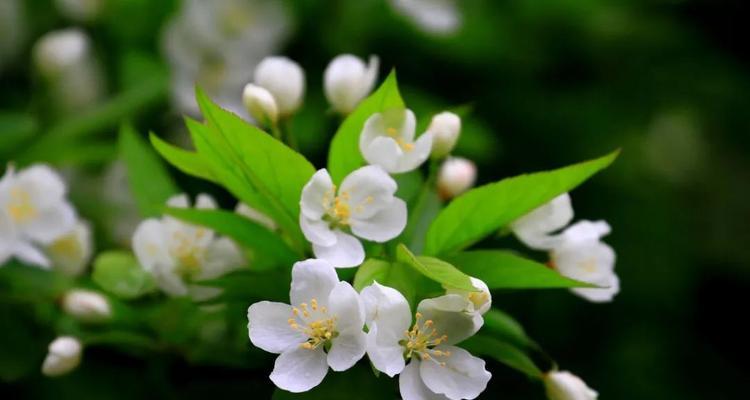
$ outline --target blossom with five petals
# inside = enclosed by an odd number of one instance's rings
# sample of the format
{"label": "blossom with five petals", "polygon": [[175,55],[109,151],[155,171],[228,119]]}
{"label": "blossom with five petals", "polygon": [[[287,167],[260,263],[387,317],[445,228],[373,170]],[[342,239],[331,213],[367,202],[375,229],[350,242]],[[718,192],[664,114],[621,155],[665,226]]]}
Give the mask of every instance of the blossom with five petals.
{"label": "blossom with five petals", "polygon": [[391,109],[380,113],[376,113],[369,117],[365,123],[359,139],[359,147],[364,158],[369,164],[378,165],[390,173],[402,173],[417,169],[429,156],[431,151],[433,139],[433,135],[429,130],[415,140],[416,126],[416,119],[414,113],[407,109]]}

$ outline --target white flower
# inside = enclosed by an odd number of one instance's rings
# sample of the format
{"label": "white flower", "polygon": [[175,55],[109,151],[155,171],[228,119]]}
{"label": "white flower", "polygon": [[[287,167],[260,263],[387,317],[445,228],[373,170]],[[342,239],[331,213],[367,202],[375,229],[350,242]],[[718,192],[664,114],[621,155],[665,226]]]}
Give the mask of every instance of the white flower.
{"label": "white flower", "polygon": [[578,377],[567,371],[551,371],[544,375],[544,382],[546,389],[549,400],[596,400],[598,397],[598,393],[589,387]]}
{"label": "white flower", "polygon": [[437,185],[440,196],[445,199],[450,199],[459,195],[471,188],[475,183],[477,171],[473,162],[467,159],[458,157],[451,157],[442,164],[438,173],[438,180]]}
{"label": "white flower", "polygon": [[313,245],[313,250],[317,258],[326,259],[337,267],[354,267],[362,263],[365,255],[363,247],[357,237],[378,242],[385,242],[399,235],[405,227],[407,218],[407,207],[404,201],[394,196],[397,189],[397,183],[378,166],[365,166],[350,173],[343,181],[338,191],[327,171],[323,169],[316,172],[302,190],[301,201],[300,225],[305,236]]}
{"label": "white flower", "polygon": [[367,354],[375,368],[390,376],[400,374],[399,383],[401,396],[405,400],[428,399],[475,399],[485,388],[492,375],[485,369],[485,362],[465,350],[453,345],[475,334],[477,329],[472,316],[466,313],[466,299],[460,295],[450,294],[432,299],[425,299],[419,303],[413,326],[408,303],[401,293],[392,288],[380,285],[376,282],[362,290],[361,297],[365,307],[368,330],[367,339]]}
{"label": "white flower", "polygon": [[477,330],[482,326],[484,321],[482,317],[491,307],[492,299],[490,290],[485,282],[477,278],[471,277],[470,279],[473,286],[479,291],[465,291],[458,289],[447,289],[445,294],[453,294],[462,296],[466,301],[466,312],[473,316]]}
{"label": "white flower", "polygon": [[63,375],[68,373],[75,369],[80,364],[82,348],[82,345],[78,339],[68,336],[62,336],[55,339],[49,346],[47,355],[43,362],[42,369],[42,373],[47,376],[54,377]]}
{"label": "white flower", "polygon": [[273,56],[264,58],[257,66],[254,73],[254,83],[268,90],[273,96],[276,102],[280,116],[287,116],[293,114],[299,107],[302,101],[305,89],[305,82],[304,71],[297,63],[286,57]]}
{"label": "white flower", "polygon": [[462,16],[457,8],[455,0],[390,0],[390,4],[394,9],[412,20],[412,22],[425,32],[436,35],[450,35],[456,32],[460,27],[462,23]]}
{"label": "white flower", "polygon": [[101,13],[104,7],[104,0],[56,0],[55,3],[61,14],[72,20],[80,22],[89,22],[95,20]]}
{"label": "white flower", "polygon": [[449,154],[455,146],[459,137],[461,129],[461,120],[459,116],[451,112],[442,112],[433,117],[427,131],[432,133],[433,137],[432,154],[433,158],[441,158]]}
{"label": "white flower", "polygon": [[609,302],[619,291],[619,280],[614,271],[615,253],[611,247],[600,241],[600,238],[610,232],[610,227],[605,221],[592,222],[583,220],[569,227],[560,235],[560,241],[551,252],[551,265],[562,275],[574,279],[600,286],[603,288],[577,288],[571,289],[572,292],[592,302]]}
{"label": "white flower", "polygon": [[99,322],[109,319],[112,315],[112,311],[108,300],[101,294],[94,291],[79,289],[74,289],[66,293],[62,300],[62,307],[65,312],[79,320],[86,322]]}
{"label": "white flower", "polygon": [[250,220],[259,224],[267,228],[272,231],[277,230],[278,226],[274,220],[265,214],[243,203],[237,203],[235,210],[236,213],[245,217]]}
{"label": "white flower", "polygon": [[275,125],[278,119],[278,108],[272,94],[264,88],[253,84],[247,84],[243,91],[243,103],[249,114],[257,121],[262,124],[271,126]]}
{"label": "white flower", "polygon": [[48,245],[73,228],[76,220],[75,211],[65,198],[66,187],[59,175],[46,165],[35,165],[17,172],[10,165],[0,182],[0,232],[5,246],[0,246],[0,259],[2,259],[3,247],[5,247],[6,258],[10,256],[16,256],[23,262],[43,267],[50,267],[50,262],[35,245]]}
{"label": "white flower", "polygon": [[76,276],[81,274],[87,266],[91,258],[93,249],[92,243],[91,230],[89,224],[84,221],[77,221],[72,230],[54,240],[52,243],[45,247],[44,251],[54,268],[70,276]]}
{"label": "white flower", "polygon": [[324,91],[326,97],[336,111],[345,114],[352,112],[356,107],[370,92],[373,88],[378,74],[379,60],[377,56],[371,56],[367,65],[359,58],[350,54],[344,54],[336,57],[330,62],[324,73]]}
{"label": "white flower", "polygon": [[335,371],[343,371],[352,367],[365,354],[364,311],[359,296],[349,283],[339,280],[332,265],[323,260],[309,259],[295,264],[292,270],[292,281],[290,291],[290,305],[276,302],[263,301],[251,305],[248,310],[248,326],[250,341],[256,346],[268,352],[279,354],[270,378],[279,388],[292,392],[304,392],[318,385],[326,375],[329,367]]}
{"label": "white flower", "polygon": [[511,228],[518,239],[532,249],[543,250],[549,250],[553,248],[560,239],[560,235],[551,235],[556,231],[566,226],[573,218],[574,212],[571,203],[571,199],[568,193],[564,193],[515,221],[511,224]]}
{"label": "white flower", "polygon": [[407,109],[393,109],[374,114],[365,121],[363,130],[360,136],[359,145],[362,155],[369,164],[378,165],[390,173],[402,173],[416,169],[429,157],[433,138],[432,133],[426,132],[415,141],[416,119],[412,111]]}
{"label": "white flower", "polygon": [[[144,221],[137,228],[133,236],[133,249],[142,267],[154,276],[161,289],[172,296],[182,296],[189,295],[198,301],[215,296],[220,290],[193,284],[203,280],[219,277],[243,265],[243,257],[234,242],[227,238],[216,238],[213,230],[189,224],[168,216],[159,219],[152,218]],[[189,208],[187,195],[179,195],[171,198],[166,204],[172,207]],[[202,194],[197,197],[196,208],[216,208],[214,200],[208,195]]]}

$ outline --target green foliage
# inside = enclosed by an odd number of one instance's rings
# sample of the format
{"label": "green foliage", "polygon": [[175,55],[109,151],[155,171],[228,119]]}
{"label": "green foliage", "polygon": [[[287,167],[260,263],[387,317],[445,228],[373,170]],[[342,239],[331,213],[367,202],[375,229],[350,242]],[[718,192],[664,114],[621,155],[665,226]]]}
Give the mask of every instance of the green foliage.
{"label": "green foliage", "polygon": [[414,306],[417,292],[416,281],[418,277],[413,270],[403,263],[397,262],[393,262],[372,258],[365,261],[362,265],[358,267],[353,283],[354,288],[359,291],[376,281],[380,284],[394,288],[400,291],[411,305]]}
{"label": "green foliage", "polygon": [[212,181],[216,179],[212,173],[208,164],[197,153],[185,150],[167,143],[154,134],[150,132],[150,142],[157,152],[172,165],[184,173],[193,176],[207,180]]}
{"label": "green foliage", "polygon": [[221,288],[223,292],[216,298],[209,299],[207,302],[212,303],[224,303],[228,301],[241,301],[245,306],[252,301],[267,300],[273,301],[288,302],[289,289],[291,277],[288,269],[280,269],[268,271],[255,271],[243,269],[238,270],[217,278],[193,282],[198,285]]}
{"label": "green foliage", "polygon": [[119,151],[121,159],[125,162],[129,186],[132,194],[142,215],[146,217],[156,216],[160,214],[160,209],[170,196],[180,192],[161,161],[139,134],[128,124],[121,126],[119,137]]}
{"label": "green foliage", "polygon": [[404,245],[400,244],[397,249],[397,260],[411,267],[424,276],[446,287],[469,291],[479,291],[472,284],[469,276],[465,274],[447,262],[432,257],[416,256]]}
{"label": "green foliage", "polygon": [[123,251],[107,251],[99,254],[95,260],[93,266],[92,280],[97,284],[105,291],[123,299],[134,299],[151,292],[155,290],[156,286],[152,276],[141,268],[138,262],[131,253]]}
{"label": "green foliage", "polygon": [[395,108],[401,108],[405,106],[399,91],[395,72],[393,70],[377,90],[359,104],[357,108],[343,121],[332,140],[328,158],[328,170],[335,184],[341,182],[346,175],[365,164],[364,160],[359,149],[359,138],[365,122],[372,114]]}
{"label": "green foliage", "polygon": [[530,338],[527,335],[521,324],[508,314],[494,307],[483,315],[484,320],[483,331],[488,332],[494,337],[520,347],[538,349],[538,345]]}
{"label": "green foliage", "polygon": [[15,150],[17,146],[34,137],[38,130],[38,122],[35,118],[24,113],[6,112],[4,111],[0,113],[0,156],[5,157],[9,157],[11,150]]}
{"label": "green foliage", "polygon": [[499,250],[478,250],[458,253],[447,257],[450,262],[466,274],[483,280],[490,289],[512,289],[597,287],[593,285],[568,278],[542,264],[528,259],[509,251]]}
{"label": "green foliage", "polygon": [[535,379],[540,379],[543,373],[530,357],[524,351],[509,343],[483,334],[478,334],[461,343],[461,347],[466,349],[478,356],[488,356],[516,370],[525,374],[529,377]]}
{"label": "green foliage", "polygon": [[426,236],[425,253],[429,255],[441,255],[453,253],[466,248],[561,194],[571,190],[597,172],[611,164],[620,152],[616,151],[600,158],[554,170],[522,175],[505,179],[473,189],[454,199],[437,217],[431,224]]}

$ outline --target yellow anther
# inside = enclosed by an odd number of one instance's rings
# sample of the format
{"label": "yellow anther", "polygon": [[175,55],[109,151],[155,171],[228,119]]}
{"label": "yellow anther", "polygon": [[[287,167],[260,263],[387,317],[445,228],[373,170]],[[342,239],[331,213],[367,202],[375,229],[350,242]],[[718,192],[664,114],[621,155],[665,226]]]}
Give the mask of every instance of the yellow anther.
{"label": "yellow anther", "polygon": [[311,306],[312,310],[316,310],[318,309],[318,305],[317,300],[313,298],[311,301]]}
{"label": "yellow anther", "polygon": [[429,328],[430,327],[432,327],[434,323],[432,320],[429,320],[425,321],[424,325]]}
{"label": "yellow anther", "polygon": [[15,187],[10,190],[10,200],[6,208],[9,215],[16,222],[24,222],[35,218],[38,214],[37,210],[31,202],[31,197],[27,191]]}
{"label": "yellow anther", "polygon": [[446,363],[445,362],[441,362],[438,364],[442,367],[445,367],[446,365]]}
{"label": "yellow anther", "polygon": [[418,320],[422,318],[422,314],[418,312],[415,315],[416,319]]}
{"label": "yellow anther", "polygon": [[374,202],[374,200],[373,196],[367,196],[365,200],[366,205],[367,204],[370,204]]}
{"label": "yellow anther", "polygon": [[419,356],[421,356],[422,360],[429,360],[431,358],[430,355],[426,353],[423,353]]}
{"label": "yellow anther", "polygon": [[298,309],[295,307],[293,307],[292,310],[292,312],[294,316],[298,316],[299,314],[299,309]]}
{"label": "yellow anther", "polygon": [[392,127],[388,127],[387,129],[386,127],[386,133],[390,136],[395,136],[399,133],[398,132],[396,129]]}
{"label": "yellow anther", "polygon": [[320,310],[321,310],[321,312],[325,314],[326,312],[327,314],[327,307],[323,306],[322,306]]}

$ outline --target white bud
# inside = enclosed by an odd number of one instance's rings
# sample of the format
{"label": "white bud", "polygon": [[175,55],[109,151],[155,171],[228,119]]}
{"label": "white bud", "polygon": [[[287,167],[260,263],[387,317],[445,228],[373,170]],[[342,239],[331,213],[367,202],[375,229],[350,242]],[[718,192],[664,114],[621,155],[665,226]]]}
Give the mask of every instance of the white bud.
{"label": "white bud", "polygon": [[90,47],[89,37],[82,30],[75,28],[70,28],[62,30],[53,31],[46,34],[36,43],[33,50],[34,60],[37,67],[48,79],[53,79],[69,69],[74,68],[84,62],[89,57]]}
{"label": "white bud", "polygon": [[112,313],[110,305],[107,299],[99,293],[87,290],[75,289],[66,293],[62,301],[62,307],[65,312],[79,320],[86,322],[100,322],[111,318]]}
{"label": "white bud", "polygon": [[254,83],[268,90],[273,96],[276,102],[280,116],[287,116],[293,114],[299,107],[302,101],[305,89],[305,81],[304,72],[298,64],[290,59],[285,57],[274,56],[264,58],[257,66],[254,73]]}
{"label": "white bud", "polygon": [[544,376],[544,382],[549,400],[594,400],[598,398],[598,393],[590,388],[578,377],[567,371],[551,371]]}
{"label": "white bud", "polygon": [[451,112],[442,112],[433,117],[427,131],[433,134],[432,156],[435,158],[441,158],[447,155],[453,150],[458,140],[461,129],[461,120],[459,116]]}
{"label": "white bud", "polygon": [[324,74],[324,91],[326,97],[336,111],[345,114],[352,112],[355,108],[370,92],[373,88],[378,74],[379,60],[377,56],[371,56],[367,66],[362,59],[350,54],[343,54],[334,58],[327,67]]}
{"label": "white bud", "polygon": [[243,103],[249,114],[257,121],[262,124],[268,124],[272,125],[276,124],[278,117],[278,108],[275,100],[273,96],[269,91],[262,87],[254,84],[247,84],[243,91]]}
{"label": "white bud", "polygon": [[82,348],[82,345],[78,339],[68,336],[62,336],[55,339],[48,347],[48,353],[42,365],[42,373],[47,376],[54,377],[63,375],[68,373],[75,369],[80,364]]}
{"label": "white bud", "polygon": [[469,189],[474,185],[476,178],[476,166],[469,160],[458,157],[451,157],[444,162],[439,170],[438,179],[438,190],[440,195],[445,199],[449,199],[457,196]]}

